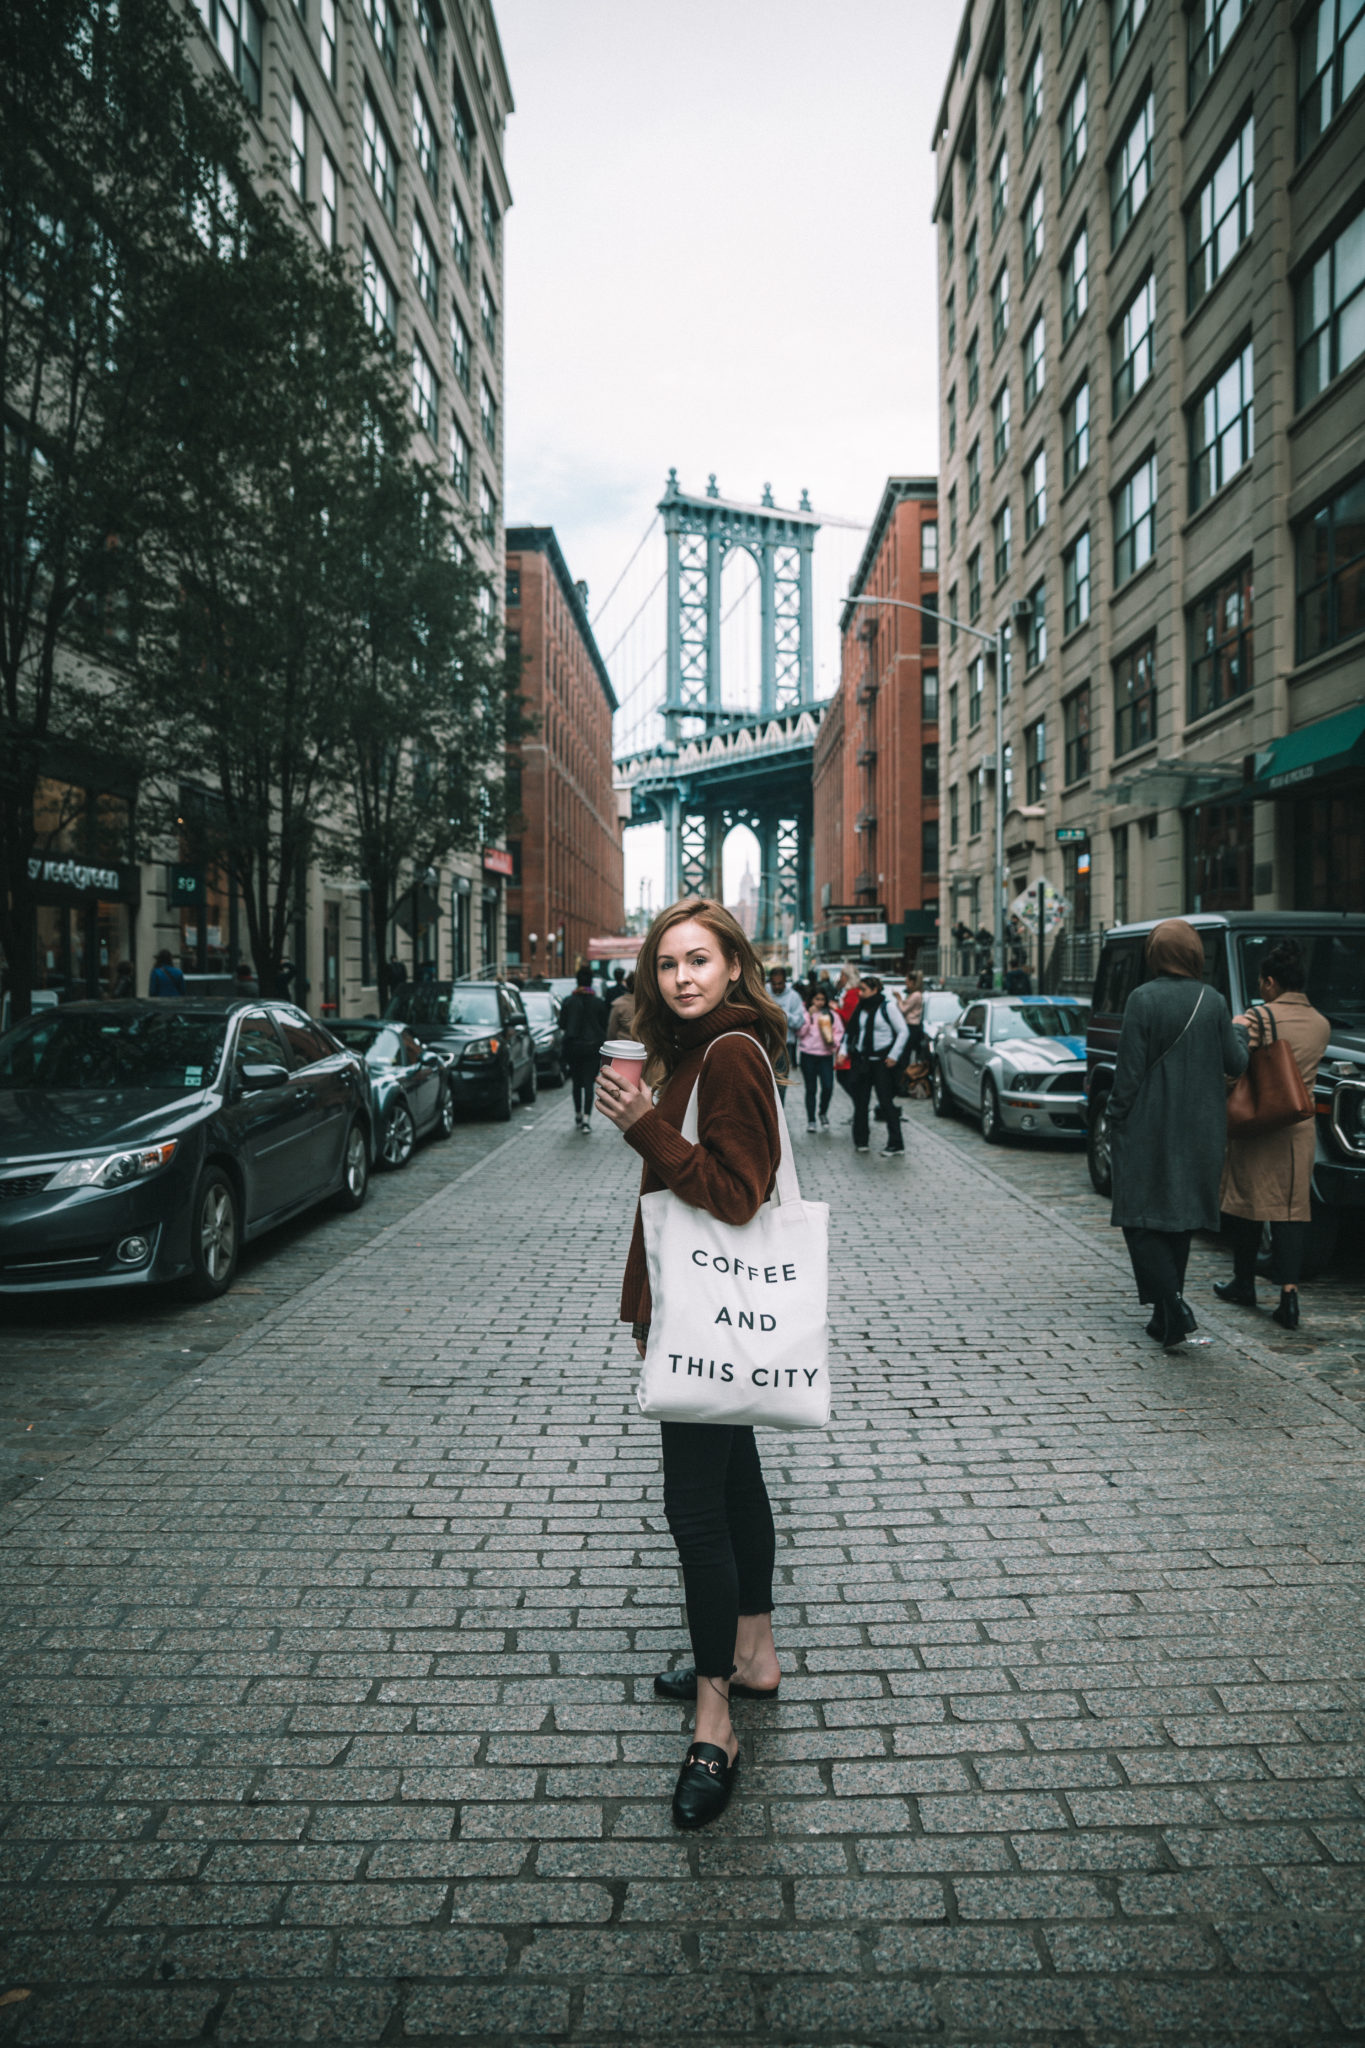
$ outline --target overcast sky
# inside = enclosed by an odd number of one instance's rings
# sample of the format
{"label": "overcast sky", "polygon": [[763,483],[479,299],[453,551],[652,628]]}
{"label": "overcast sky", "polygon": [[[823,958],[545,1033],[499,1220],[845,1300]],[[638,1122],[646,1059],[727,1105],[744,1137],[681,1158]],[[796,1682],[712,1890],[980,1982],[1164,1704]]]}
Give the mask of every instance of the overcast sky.
{"label": "overcast sky", "polygon": [[[516,103],[506,142],[513,203],[506,234],[506,512],[509,523],[553,524],[573,574],[589,581],[593,619],[648,525],[672,465],[685,489],[701,490],[714,470],[724,495],[754,500],[768,480],[780,505],[807,487],[816,510],[870,520],[888,473],[934,473],[937,457],[932,129],[961,9],[947,0],[494,0]],[[834,604],[861,542],[831,530],[822,536],[820,694],[837,679]],[[660,872],[655,832],[627,834],[627,903],[637,901],[639,872]],[[661,543],[602,618],[599,637],[608,644],[632,590],[644,591],[662,566]]]}

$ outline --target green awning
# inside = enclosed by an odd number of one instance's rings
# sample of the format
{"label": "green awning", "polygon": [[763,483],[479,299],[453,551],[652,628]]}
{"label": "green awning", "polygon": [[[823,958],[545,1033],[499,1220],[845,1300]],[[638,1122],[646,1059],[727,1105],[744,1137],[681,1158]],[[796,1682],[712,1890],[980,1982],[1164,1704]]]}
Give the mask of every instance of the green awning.
{"label": "green awning", "polygon": [[1286,794],[1311,781],[1357,767],[1365,768],[1365,705],[1360,705],[1321,720],[1275,740],[1255,757],[1256,776],[1247,793],[1257,797],[1273,797]]}

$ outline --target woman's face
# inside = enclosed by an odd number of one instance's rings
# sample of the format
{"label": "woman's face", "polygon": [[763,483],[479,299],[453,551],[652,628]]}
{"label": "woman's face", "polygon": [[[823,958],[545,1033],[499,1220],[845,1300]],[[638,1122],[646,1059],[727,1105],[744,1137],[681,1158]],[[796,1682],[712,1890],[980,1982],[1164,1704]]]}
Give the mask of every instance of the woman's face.
{"label": "woman's face", "polygon": [[666,1005],[680,1017],[697,1017],[707,1015],[726,999],[741,973],[740,961],[730,961],[716,936],[697,920],[687,920],[672,927],[662,937],[656,961],[656,973],[660,993]]}

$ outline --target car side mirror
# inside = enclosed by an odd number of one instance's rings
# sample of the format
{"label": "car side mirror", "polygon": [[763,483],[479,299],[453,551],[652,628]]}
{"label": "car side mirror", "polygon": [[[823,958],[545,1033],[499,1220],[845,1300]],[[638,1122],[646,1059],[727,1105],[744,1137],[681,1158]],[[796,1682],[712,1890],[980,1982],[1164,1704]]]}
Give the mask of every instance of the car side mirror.
{"label": "car side mirror", "polygon": [[288,1071],[284,1066],[272,1063],[260,1063],[246,1062],[239,1065],[239,1073],[244,1093],[252,1093],[284,1086],[289,1079]]}
{"label": "car side mirror", "polygon": [[954,1028],[959,1039],[969,1042],[979,1042],[982,1034],[976,1027],[964,1026],[955,1026]]}

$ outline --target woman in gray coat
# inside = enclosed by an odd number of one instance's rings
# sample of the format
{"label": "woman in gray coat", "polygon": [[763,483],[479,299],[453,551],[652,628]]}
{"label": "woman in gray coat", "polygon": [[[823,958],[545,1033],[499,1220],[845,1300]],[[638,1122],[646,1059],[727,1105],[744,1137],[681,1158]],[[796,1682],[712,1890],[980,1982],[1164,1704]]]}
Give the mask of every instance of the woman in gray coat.
{"label": "woman in gray coat", "polygon": [[1204,951],[1195,930],[1181,919],[1159,923],[1147,938],[1146,957],[1150,977],[1130,996],[1124,1012],[1108,1113],[1112,1134],[1113,1188],[1112,1224],[1123,1229],[1141,1299],[1154,1305],[1148,1333],[1168,1348],[1181,1344],[1196,1324],[1182,1297],[1192,1231],[1220,1229],[1219,1193],[1226,1137],[1226,1079],[1244,1071],[1248,1057],[1246,1031],[1233,1022],[1225,999],[1203,981]]}

